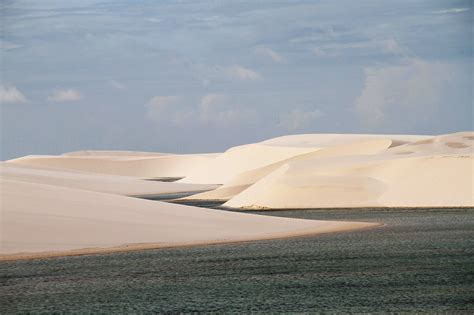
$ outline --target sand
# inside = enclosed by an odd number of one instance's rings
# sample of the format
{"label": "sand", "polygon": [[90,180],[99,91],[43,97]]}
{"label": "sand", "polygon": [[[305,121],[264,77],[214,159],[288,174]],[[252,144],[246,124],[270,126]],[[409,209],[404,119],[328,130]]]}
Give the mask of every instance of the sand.
{"label": "sand", "polygon": [[[324,142],[325,146],[324,148],[320,142],[319,147],[313,147],[310,152],[290,157],[290,158],[248,171],[237,174],[227,181],[219,188],[215,190],[193,195],[183,199],[204,200],[229,200],[258,181],[287,163],[292,162],[308,160],[314,158],[320,158],[333,159],[339,156],[351,156],[377,154],[391,147],[395,141],[389,138],[369,137],[364,135],[357,137],[350,135],[349,139],[345,139],[338,134],[336,143]],[[287,146],[291,144],[297,146],[313,144],[316,145],[316,141],[310,141],[310,135],[304,135],[304,137],[300,136],[293,136],[282,138],[264,142],[279,146],[279,139],[283,141]],[[314,135],[322,143],[321,135]],[[333,138],[337,135],[328,135],[329,138]]]}
{"label": "sand", "polygon": [[184,206],[110,194],[2,178],[1,183],[2,226],[0,260],[6,260],[109,252],[139,249],[223,243],[299,236],[367,228],[377,226],[373,223],[322,221],[290,219],[246,214]]}
{"label": "sand", "polygon": [[32,183],[61,186],[71,188],[129,196],[134,196],[149,197],[158,195],[188,192],[198,192],[215,189],[218,185],[194,184],[190,184],[170,182],[172,183],[144,180],[133,177],[103,174],[79,172],[68,170],[63,170],[33,167],[19,164],[0,162],[0,178]]}
{"label": "sand", "polygon": [[187,176],[196,168],[203,167],[216,158],[216,154],[163,155],[154,156],[143,153],[131,153],[128,155],[121,153],[113,155],[113,151],[105,151],[110,155],[103,155],[99,152],[94,154],[90,150],[88,154],[79,155],[79,153],[73,153],[72,155],[52,156],[27,156],[7,161],[8,163],[63,170],[71,170],[102,174],[129,176],[144,178],[177,177],[181,178]]}
{"label": "sand", "polygon": [[[232,148],[223,153],[191,155],[145,152],[109,151],[77,151],[58,156],[28,156],[0,163],[1,223],[0,260],[32,258],[111,252],[140,249],[224,243],[279,238],[371,228],[380,225],[375,223],[322,221],[282,218],[200,208],[134,198],[133,196],[147,196],[183,192],[196,192],[187,199],[225,200],[225,207],[243,209],[261,209],[389,207],[474,207],[474,132],[464,132],[438,136],[312,134],[287,136]],[[170,183],[142,180],[159,177],[182,177],[180,181]]]}
{"label": "sand", "polygon": [[[474,161],[472,133],[467,132],[429,138],[388,147],[382,151],[356,155],[348,145],[339,145],[339,154],[322,155],[324,150],[302,159],[295,158],[283,163],[279,167],[229,199],[225,206],[234,208],[253,209],[282,208],[320,208],[373,207],[474,207],[473,181],[474,177]],[[366,142],[368,146],[377,145]]]}

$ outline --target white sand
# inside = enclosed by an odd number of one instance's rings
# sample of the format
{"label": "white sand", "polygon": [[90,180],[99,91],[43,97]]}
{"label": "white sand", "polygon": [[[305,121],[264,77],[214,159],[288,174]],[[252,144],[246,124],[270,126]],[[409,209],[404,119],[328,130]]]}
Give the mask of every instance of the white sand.
{"label": "white sand", "polygon": [[195,168],[180,182],[193,183],[222,184],[229,180],[233,177],[243,172],[257,168],[289,158],[298,155],[314,151],[314,148],[296,147],[270,146],[259,144],[252,144],[235,147],[218,156],[209,163],[200,165]]}
{"label": "white sand", "polygon": [[[394,140],[387,138],[371,137],[367,138],[367,136],[355,137],[355,135],[350,135],[349,139],[345,139],[340,135],[328,135],[330,139],[336,137],[337,143],[325,142],[326,147],[315,147],[308,153],[297,155],[281,161],[235,175],[222,186],[215,190],[193,195],[183,199],[204,200],[229,200],[261,179],[279,168],[283,165],[292,162],[308,160],[314,158],[318,158],[333,159],[340,156],[373,155],[384,151],[393,145]],[[303,136],[291,136],[283,138],[278,138],[273,141],[266,141],[266,143],[280,144],[276,140],[281,139],[287,145],[291,144],[297,146],[310,143],[316,143],[310,140],[310,135]],[[323,142],[320,135],[315,135],[318,141]],[[302,143],[297,140],[304,140]]]}
{"label": "white sand", "polygon": [[341,231],[377,226],[377,224],[366,223],[301,220],[244,214],[184,206],[115,195],[49,185],[6,179],[1,179],[2,234],[0,253],[0,260],[129,250],[136,249],[243,241],[287,237]]}
{"label": "white sand", "polygon": [[88,157],[137,157],[141,156],[143,157],[150,156],[154,157],[166,155],[172,155],[172,154],[156,152],[152,152],[130,151],[121,151],[99,150],[82,150],[78,151],[75,151],[63,153],[62,156]]}
{"label": "white sand", "polygon": [[[168,155],[148,156],[143,154],[133,155],[119,154],[115,155],[101,155],[100,152],[96,154],[89,152],[88,154],[82,155],[44,156],[27,156],[7,161],[9,163],[39,167],[88,172],[146,178],[169,177],[184,177],[188,175],[197,168],[205,166],[217,156],[213,154]],[[111,150],[107,152],[111,154]]]}
{"label": "white sand", "polygon": [[[188,197],[192,199],[214,199],[227,200],[225,206],[245,209],[347,207],[474,207],[474,133],[466,132],[442,136],[346,135],[299,135],[276,138],[259,143],[235,147],[221,154],[180,155],[143,152],[105,151],[85,151],[73,152],[60,156],[29,156],[0,163],[1,223],[0,260],[191,245],[242,241],[286,237],[341,231],[377,226],[371,223],[301,220],[261,216],[184,206],[133,198],[127,196],[146,195],[215,189]],[[178,182],[168,183],[140,180],[155,177],[186,177]],[[216,184],[224,184],[216,189]]]}
{"label": "white sand", "polygon": [[49,169],[27,166],[19,164],[0,162],[0,177],[6,179],[34,183],[82,189],[92,191],[109,193],[128,196],[150,196],[183,192],[198,192],[217,188],[217,185],[194,184],[174,183],[162,182],[143,180],[132,177],[92,173],[88,173],[53,169]]}
{"label": "white sand", "polygon": [[473,181],[474,177],[474,162],[473,145],[474,133],[459,133],[421,140],[385,149],[380,151],[359,155],[351,151],[350,146],[339,146],[339,154],[323,154],[324,149],[307,158],[289,160],[241,192],[232,197],[225,205],[229,207],[262,209],[267,208],[371,207],[474,207]]}

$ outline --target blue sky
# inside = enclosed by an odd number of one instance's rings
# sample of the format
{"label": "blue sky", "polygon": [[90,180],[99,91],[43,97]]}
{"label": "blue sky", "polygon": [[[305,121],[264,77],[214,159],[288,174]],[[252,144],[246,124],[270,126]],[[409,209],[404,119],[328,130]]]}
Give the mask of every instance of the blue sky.
{"label": "blue sky", "polygon": [[378,133],[439,134],[472,129],[473,1],[118,1],[5,1],[1,2],[1,84],[0,88],[2,160],[29,154],[53,154],[82,149],[112,149],[175,152],[203,152],[220,151],[232,146],[286,134],[307,133]]}

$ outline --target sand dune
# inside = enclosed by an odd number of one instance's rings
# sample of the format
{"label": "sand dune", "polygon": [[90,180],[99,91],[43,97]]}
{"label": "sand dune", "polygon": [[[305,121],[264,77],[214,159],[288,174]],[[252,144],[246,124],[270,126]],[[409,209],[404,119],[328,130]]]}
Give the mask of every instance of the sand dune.
{"label": "sand dune", "polygon": [[193,183],[224,184],[234,176],[243,172],[264,166],[273,163],[301,154],[311,152],[316,148],[272,146],[258,144],[253,144],[235,147],[228,150],[214,159],[209,163],[197,167],[180,182]]}
{"label": "sand dune", "polygon": [[[61,156],[29,156],[0,163],[1,192],[1,242],[0,259],[10,259],[126,250],[241,241],[315,234],[376,226],[368,223],[301,220],[254,215],[184,206],[127,197],[188,191],[201,192],[188,198],[226,200],[225,206],[242,209],[348,207],[474,207],[474,132],[465,132],[439,136],[358,135],[297,135],[281,137],[257,143],[232,148],[221,154],[207,154],[183,155],[142,152],[107,151],[85,151],[71,152]],[[178,182],[168,183],[141,180],[156,177],[185,177]]]}
{"label": "sand dune", "polygon": [[[313,148],[311,152],[298,155],[289,158],[269,165],[241,173],[234,176],[223,185],[215,190],[193,195],[182,199],[205,200],[228,200],[249,187],[253,184],[290,161],[301,161],[313,158],[332,158],[340,156],[344,156],[367,155],[379,153],[393,146],[396,141],[388,138],[368,137],[364,136],[362,137],[351,137],[345,141],[339,137],[335,144],[326,143],[326,147]],[[300,145],[300,142],[294,140],[290,142],[288,138],[284,138],[286,144]],[[304,139],[308,139],[310,135],[305,135]],[[316,141],[310,142],[306,140],[304,143],[313,143]],[[319,140],[321,141],[320,135],[317,135]],[[400,142],[397,139],[397,146]],[[335,135],[329,135],[330,138]],[[292,138],[296,136],[289,136]],[[300,139],[300,137],[295,138]]]}
{"label": "sand dune", "polygon": [[72,170],[104,174],[131,176],[143,178],[168,177],[184,177],[191,173],[195,168],[203,167],[217,156],[213,154],[168,155],[154,156],[137,155],[139,156],[121,154],[108,156],[104,156],[99,154],[91,154],[87,155],[46,156],[28,156],[8,161],[8,163],[41,167],[46,167],[65,170]]}
{"label": "sand dune", "polygon": [[299,147],[314,147],[325,148],[333,146],[347,145],[352,143],[363,142],[368,140],[385,139],[391,139],[396,144],[410,143],[411,142],[428,139],[433,136],[411,135],[387,135],[365,134],[301,134],[299,135],[290,135],[274,138],[261,142],[259,144],[274,146]]}
{"label": "sand dune", "polygon": [[1,178],[32,183],[51,185],[101,192],[130,196],[150,196],[164,194],[183,192],[198,192],[215,189],[217,185],[170,183],[141,180],[134,177],[77,172],[62,170],[34,168],[34,167],[2,162],[0,165],[0,176]]}
{"label": "sand dune", "polygon": [[380,153],[354,156],[347,152],[343,155],[323,157],[315,154],[309,158],[290,160],[229,200],[224,206],[239,208],[307,208],[330,207],[463,207],[474,206],[473,180],[474,176],[473,133],[459,133],[450,135],[429,138],[387,148]]}
{"label": "sand dune", "polygon": [[373,223],[340,222],[291,219],[244,214],[184,206],[63,187],[1,178],[2,208],[2,234],[0,254],[0,260],[101,252],[120,251],[125,250],[254,240],[324,233],[377,226]]}
{"label": "sand dune", "polygon": [[99,156],[106,157],[122,157],[127,156],[131,157],[146,156],[156,156],[171,155],[173,154],[154,152],[129,151],[97,150],[82,150],[78,151],[74,151],[61,154],[64,156],[89,157],[95,157]]}

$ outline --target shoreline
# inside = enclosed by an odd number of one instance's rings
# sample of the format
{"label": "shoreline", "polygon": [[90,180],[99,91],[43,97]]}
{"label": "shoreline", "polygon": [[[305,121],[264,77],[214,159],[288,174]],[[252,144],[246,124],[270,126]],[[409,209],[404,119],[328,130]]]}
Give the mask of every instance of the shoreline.
{"label": "shoreline", "polygon": [[[316,207],[280,208],[254,207],[247,207],[237,208],[222,206],[215,207],[218,209],[243,213],[252,212],[259,213],[257,212],[290,211],[333,210],[337,211],[338,210],[443,210],[450,209],[457,210],[470,209],[474,210],[474,205],[470,205],[468,206],[394,206],[372,206],[362,207],[358,206],[350,207]],[[190,205],[198,207],[202,203],[220,203],[224,204],[227,200],[211,199],[187,199],[183,200],[177,199],[163,199],[163,201],[175,204],[186,205]]]}
{"label": "shoreline", "polygon": [[331,227],[315,231],[312,229],[302,230],[298,232],[290,233],[282,233],[270,234],[262,237],[254,238],[248,238],[233,240],[204,241],[166,244],[162,243],[150,243],[126,244],[110,247],[99,247],[60,251],[54,251],[31,253],[21,253],[0,255],[0,263],[5,262],[11,262],[29,260],[44,259],[79,256],[121,253],[145,250],[184,248],[231,244],[248,243],[252,242],[307,237],[339,233],[345,232],[362,231],[383,227],[387,225],[383,223],[357,222],[348,221],[338,221],[347,225],[337,228]]}

